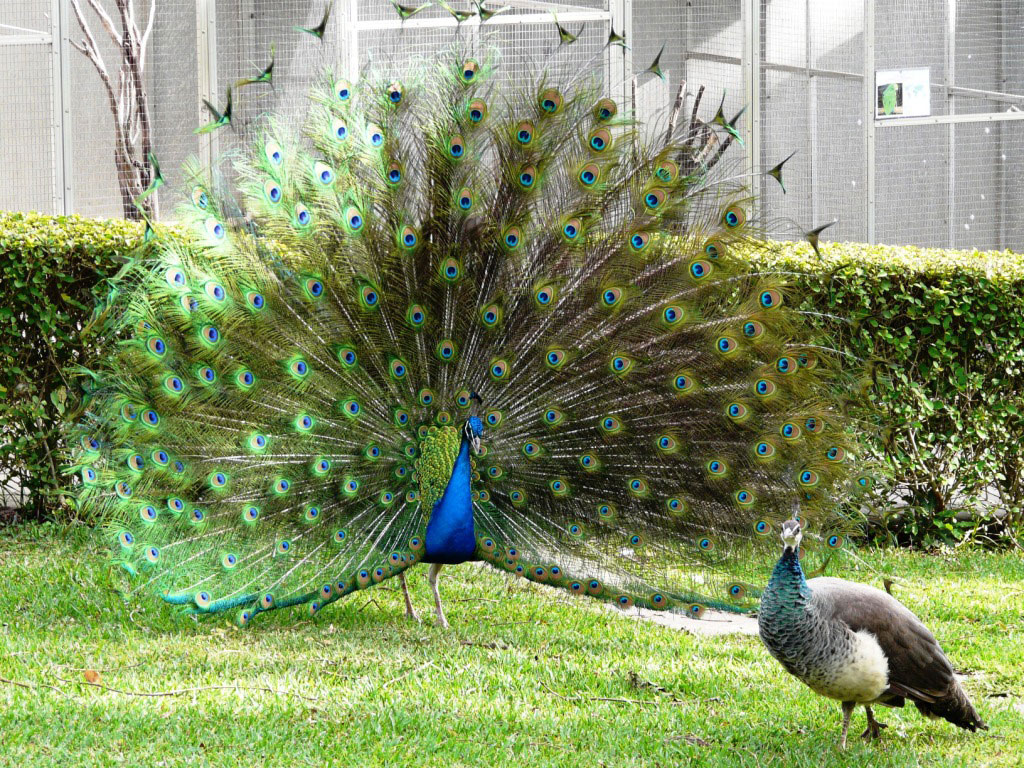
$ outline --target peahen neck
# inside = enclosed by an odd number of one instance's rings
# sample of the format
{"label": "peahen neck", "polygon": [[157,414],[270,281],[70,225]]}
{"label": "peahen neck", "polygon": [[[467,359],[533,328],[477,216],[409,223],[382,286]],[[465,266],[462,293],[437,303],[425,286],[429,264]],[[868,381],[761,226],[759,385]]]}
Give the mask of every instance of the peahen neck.
{"label": "peahen neck", "polygon": [[474,529],[471,483],[472,467],[468,442],[463,438],[449,481],[441,498],[433,505],[426,531],[424,561],[434,563],[454,564],[476,559],[476,545]]}
{"label": "peahen neck", "polygon": [[768,585],[762,595],[761,604],[761,614],[766,616],[787,617],[796,618],[805,612],[807,603],[812,593],[803,573],[798,556],[794,548],[787,546],[775,567]]}

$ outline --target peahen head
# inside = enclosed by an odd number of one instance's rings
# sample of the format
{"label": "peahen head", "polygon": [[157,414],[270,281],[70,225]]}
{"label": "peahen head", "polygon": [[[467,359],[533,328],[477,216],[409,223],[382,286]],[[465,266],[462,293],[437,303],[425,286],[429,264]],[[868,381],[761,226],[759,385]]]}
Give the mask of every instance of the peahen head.
{"label": "peahen head", "polygon": [[802,538],[801,524],[799,520],[794,519],[790,519],[783,522],[781,528],[781,537],[784,543],[784,550],[790,550],[797,551]]}

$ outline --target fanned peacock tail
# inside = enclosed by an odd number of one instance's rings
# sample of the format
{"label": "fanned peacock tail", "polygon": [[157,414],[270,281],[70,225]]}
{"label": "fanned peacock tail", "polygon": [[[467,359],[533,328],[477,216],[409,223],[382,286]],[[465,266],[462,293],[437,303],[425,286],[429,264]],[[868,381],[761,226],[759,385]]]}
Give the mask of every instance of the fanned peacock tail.
{"label": "fanned peacock tail", "polygon": [[119,563],[145,585],[199,613],[236,609],[243,624],[258,612],[301,603],[315,611],[355,590],[372,586],[426,559],[429,520],[457,475],[476,415],[483,422],[482,446],[468,469],[473,538],[469,557],[539,582],[618,603],[701,612],[705,606],[749,609],[773,561],[774,537],[761,542],[795,507],[836,547],[848,526],[835,503],[850,473],[848,436],[834,395],[835,363],[811,343],[778,278],[752,273],[736,251],[756,246],[747,190],[700,165],[680,129],[663,144],[646,143],[632,120],[590,82],[565,87],[543,79],[498,90],[494,54],[463,55],[453,49],[404,83],[372,75],[356,83],[328,77],[316,90],[303,137],[291,136],[270,119],[260,142],[237,170],[242,219],[227,215],[238,203],[218,197],[202,173],[194,170],[181,217],[195,237],[158,236],[154,252],[122,280],[123,309],[108,322],[117,346],[91,378],[72,444],[79,503],[101,515]]}

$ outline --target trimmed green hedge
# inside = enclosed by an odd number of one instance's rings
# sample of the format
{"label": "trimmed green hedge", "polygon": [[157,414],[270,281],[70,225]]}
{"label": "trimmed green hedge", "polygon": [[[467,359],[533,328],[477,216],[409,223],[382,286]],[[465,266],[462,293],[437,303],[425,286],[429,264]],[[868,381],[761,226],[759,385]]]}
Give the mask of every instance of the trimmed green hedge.
{"label": "trimmed green hedge", "polygon": [[925,545],[957,538],[977,527],[974,518],[1006,514],[1005,522],[1020,524],[1024,461],[1024,256],[1008,252],[975,252],[843,243],[823,245],[820,259],[807,244],[784,243],[755,261],[766,268],[787,272],[801,308],[818,315],[809,316],[839,350],[865,363],[875,379],[861,403],[866,447],[889,476],[875,521],[899,540]]}
{"label": "trimmed green hedge", "polygon": [[86,361],[95,351],[79,332],[93,312],[97,294],[107,290],[103,279],[116,273],[142,236],[142,226],[127,222],[0,212],[0,482],[22,487],[27,494],[26,504],[38,514],[52,508],[52,493],[61,483],[59,424],[68,402],[67,384],[62,372],[69,366]]}
{"label": "trimmed green hedge", "polygon": [[[959,537],[975,524],[958,519],[958,513],[1000,508],[1019,521],[1024,477],[1024,256],[1008,253],[984,253],[855,244],[825,244],[820,259],[807,244],[777,243],[754,258],[760,268],[784,273],[802,309],[839,351],[867,365],[875,382],[854,405],[864,419],[867,449],[886,474],[873,519],[902,540],[925,544]],[[106,283],[140,242],[142,227],[128,222],[0,213],[0,276],[4,299],[0,306],[0,477],[14,477],[29,491],[36,510],[53,509],[51,498],[61,482],[57,425],[68,404],[62,370],[95,354],[92,341],[79,335]]]}

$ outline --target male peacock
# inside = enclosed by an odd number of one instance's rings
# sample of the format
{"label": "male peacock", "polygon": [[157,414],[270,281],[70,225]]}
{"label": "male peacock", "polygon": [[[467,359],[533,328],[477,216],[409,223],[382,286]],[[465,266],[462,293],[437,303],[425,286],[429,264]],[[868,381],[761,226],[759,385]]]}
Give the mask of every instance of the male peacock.
{"label": "male peacock", "polygon": [[843,713],[841,747],[845,749],[850,717],[857,704],[864,704],[869,726],[861,736],[877,739],[885,726],[874,719],[871,704],[901,708],[908,698],[926,717],[943,718],[960,727],[973,731],[987,728],[956,679],[951,664],[933,636],[917,617],[891,596],[873,587],[833,578],[804,579],[798,554],[802,537],[801,523],[795,519],[782,522],[781,534],[785,547],[762,598],[758,619],[760,636],[769,650],[785,668],[819,694],[841,701]]}
{"label": "male peacock", "polygon": [[809,343],[776,278],[751,272],[736,252],[753,245],[747,191],[706,164],[712,126],[683,124],[652,145],[589,76],[558,84],[545,75],[499,89],[495,53],[450,50],[405,82],[371,74],[357,83],[327,76],[315,90],[303,138],[270,119],[252,155],[237,164],[239,200],[220,198],[201,172],[192,173],[180,218],[196,234],[190,240],[159,232],[150,255],[125,273],[119,300],[102,315],[116,347],[89,376],[72,444],[79,502],[104,518],[119,564],[167,600],[203,614],[234,610],[242,624],[264,611],[303,603],[312,610],[402,573],[417,563],[430,563],[438,620],[446,624],[435,584],[440,566],[477,559],[539,583],[617,603],[701,613],[706,605],[748,610],[756,599],[766,536],[798,499],[826,532],[843,528],[832,494],[848,473],[846,434],[830,388],[837,375],[828,355]]}

